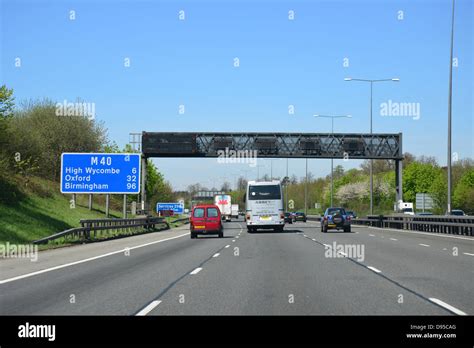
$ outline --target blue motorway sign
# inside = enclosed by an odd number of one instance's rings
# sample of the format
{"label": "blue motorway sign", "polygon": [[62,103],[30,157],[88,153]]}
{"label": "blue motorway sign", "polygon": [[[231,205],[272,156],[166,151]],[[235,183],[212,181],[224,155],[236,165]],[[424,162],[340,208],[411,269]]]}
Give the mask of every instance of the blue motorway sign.
{"label": "blue motorway sign", "polygon": [[106,194],[138,194],[140,190],[140,154],[98,153],[63,153],[61,157],[61,193]]}
{"label": "blue motorway sign", "polygon": [[158,212],[163,211],[173,211],[173,213],[178,214],[183,214],[184,212],[184,205],[181,203],[157,203],[156,207],[156,211]]}

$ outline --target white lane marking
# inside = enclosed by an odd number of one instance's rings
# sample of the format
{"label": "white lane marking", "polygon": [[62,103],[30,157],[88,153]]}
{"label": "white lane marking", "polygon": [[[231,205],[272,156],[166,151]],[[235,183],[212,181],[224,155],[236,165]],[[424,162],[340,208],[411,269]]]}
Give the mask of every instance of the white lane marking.
{"label": "white lane marking", "polygon": [[441,306],[458,315],[467,315],[466,313],[444,302],[436,298],[429,298],[429,300]]}
{"label": "white lane marking", "polygon": [[377,273],[381,273],[381,271],[376,268],[371,266],[367,266],[367,268]]}
{"label": "white lane marking", "polygon": [[135,315],[138,316],[145,316],[160,304],[163,301],[158,300],[154,300],[156,301],[153,301],[144,308],[139,312]]}
{"label": "white lane marking", "polygon": [[304,237],[307,237],[306,233],[305,235],[304,233]]}
{"label": "white lane marking", "polygon": [[230,246],[230,245],[226,245],[225,248],[231,247]]}
{"label": "white lane marking", "polygon": [[474,256],[474,254],[470,253],[462,253],[466,255]]}
{"label": "white lane marking", "polygon": [[202,269],[203,268],[199,267],[195,269],[191,272],[190,271],[190,275],[194,275],[200,272]]}
{"label": "white lane marking", "polygon": [[356,231],[355,233],[358,234],[360,233]]}
{"label": "white lane marking", "polygon": [[323,244],[325,247],[332,248],[332,246],[328,244]]}
{"label": "white lane marking", "polygon": [[21,279],[56,270],[83,263],[95,260],[109,256],[125,252],[131,250],[163,242],[179,238],[185,236],[189,236],[189,231],[187,233],[161,240],[147,243],[132,247],[130,247],[115,251],[100,255],[80,260],[60,265],[45,269],[33,272],[18,276],[3,280],[0,281],[0,284],[3,284]]}
{"label": "white lane marking", "polygon": [[430,247],[430,245],[424,244],[419,243],[420,246],[429,247]]}
{"label": "white lane marking", "polygon": [[389,239],[393,241],[398,241],[398,239],[392,238]]}
{"label": "white lane marking", "polygon": [[369,235],[369,236],[374,237],[376,235],[370,234]]}
{"label": "white lane marking", "polygon": [[312,239],[312,241],[316,241],[316,239]]}
{"label": "white lane marking", "polygon": [[393,231],[402,233],[415,234],[419,234],[427,236],[432,236],[446,238],[450,238],[461,239],[465,240],[474,241],[474,238],[470,237],[464,237],[447,235],[431,233],[427,232],[410,231],[397,229],[383,228],[369,226],[366,227],[370,229],[375,229],[385,231]]}
{"label": "white lane marking", "polygon": [[231,241],[234,242],[235,242],[235,238],[234,240]]}
{"label": "white lane marking", "polygon": [[211,257],[215,258],[219,256],[220,254],[221,253],[217,253],[215,254]]}

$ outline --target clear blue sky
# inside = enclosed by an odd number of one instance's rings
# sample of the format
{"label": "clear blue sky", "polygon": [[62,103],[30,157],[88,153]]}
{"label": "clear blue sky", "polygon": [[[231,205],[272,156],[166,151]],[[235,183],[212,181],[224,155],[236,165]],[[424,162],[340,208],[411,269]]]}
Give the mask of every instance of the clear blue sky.
{"label": "clear blue sky", "polygon": [[[399,77],[401,81],[376,84],[374,91],[374,132],[403,133],[403,150],[419,155],[435,156],[442,165],[446,164],[448,79],[451,0],[241,1],[46,1],[0,0],[1,41],[0,82],[14,89],[17,101],[47,97],[56,101],[81,99],[96,104],[97,118],[105,122],[111,138],[121,146],[127,144],[129,132],[154,131],[227,131],[330,132],[330,119],[314,119],[313,114],[352,114],[352,119],[334,124],[336,132],[369,132],[369,84],[343,81],[344,77],[365,78],[384,78]],[[458,60],[453,79],[453,150],[460,158],[473,157],[473,5],[471,0],[457,0],[454,55]],[[218,165],[215,159],[199,160],[160,159],[155,162],[177,190],[195,182],[217,187],[224,180],[233,181],[245,169],[249,178],[254,178],[258,171],[245,165]],[[420,104],[421,118],[380,116],[380,104],[389,101]],[[308,169],[316,176],[327,175],[330,169],[330,160],[311,160]],[[304,160],[290,160],[290,175],[304,176]],[[286,160],[273,161],[274,175],[285,175]],[[270,160],[261,160],[260,174],[270,172]],[[358,161],[344,162],[336,160],[347,168],[358,166]],[[288,10],[295,10],[295,20],[288,20]],[[185,21],[178,20],[179,10],[185,10]],[[295,115],[288,115],[289,104],[295,105]],[[233,67],[234,57],[240,58],[240,68]],[[177,108],[181,104],[185,104],[185,113],[180,115]],[[70,9],[76,12],[76,20],[69,20]],[[21,58],[21,68],[14,67],[16,57]],[[123,66],[126,57],[132,62],[129,68]],[[344,58],[349,58],[349,67],[343,67]],[[403,20],[398,19],[399,11],[403,11]]]}

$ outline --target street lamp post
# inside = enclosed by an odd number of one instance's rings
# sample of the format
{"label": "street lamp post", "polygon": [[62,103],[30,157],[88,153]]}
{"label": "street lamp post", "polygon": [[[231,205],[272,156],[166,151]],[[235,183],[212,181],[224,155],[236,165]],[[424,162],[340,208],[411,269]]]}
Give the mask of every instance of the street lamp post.
{"label": "street lamp post", "polygon": [[[350,115],[320,115],[314,115],[314,117],[332,118],[331,119],[331,134],[334,134],[334,118],[352,118],[352,116]],[[333,174],[333,158],[331,158],[331,185],[330,204],[332,208],[333,206],[334,185]]]}
{"label": "street lamp post", "polygon": [[257,169],[257,181],[261,180],[260,179],[259,173],[260,171],[259,172],[260,167],[264,167],[267,165],[263,164],[258,164],[256,165]]}
{"label": "street lamp post", "polygon": [[451,129],[452,117],[452,79],[453,57],[454,29],[455,9],[455,0],[452,0],[452,14],[451,33],[450,56],[450,67],[449,80],[448,103],[448,137],[447,170],[448,181],[447,186],[447,214],[451,214],[451,206],[452,170],[452,152],[451,148],[452,142],[451,137],[452,133]]}
{"label": "street lamp post", "polygon": [[[373,113],[372,111],[373,107],[372,103],[373,99],[373,84],[379,82],[388,82],[390,81],[395,82],[399,82],[400,80],[399,78],[383,79],[364,79],[352,78],[348,77],[343,79],[346,81],[351,81],[370,82],[370,134],[372,134],[372,117]],[[370,214],[373,215],[373,158],[370,161]],[[370,141],[370,145],[372,145],[372,138]],[[370,146],[371,152],[372,150],[372,146]]]}
{"label": "street lamp post", "polygon": [[305,215],[307,215],[307,195],[308,177],[308,160],[306,157],[306,166],[305,173],[306,171],[305,178]]}
{"label": "street lamp post", "polygon": [[288,158],[286,158],[286,179],[287,177],[285,188],[285,211],[288,211],[288,186],[289,182],[288,171]]}

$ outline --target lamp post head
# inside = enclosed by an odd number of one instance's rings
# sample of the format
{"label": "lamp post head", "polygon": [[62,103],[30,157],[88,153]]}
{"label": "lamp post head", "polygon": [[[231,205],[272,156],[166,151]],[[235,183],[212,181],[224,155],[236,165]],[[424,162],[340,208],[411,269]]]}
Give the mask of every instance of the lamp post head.
{"label": "lamp post head", "polygon": [[391,80],[395,82],[399,82],[401,80],[398,78],[392,78]]}
{"label": "lamp post head", "polygon": [[351,77],[347,77],[343,79],[346,81],[352,81],[352,78]]}

